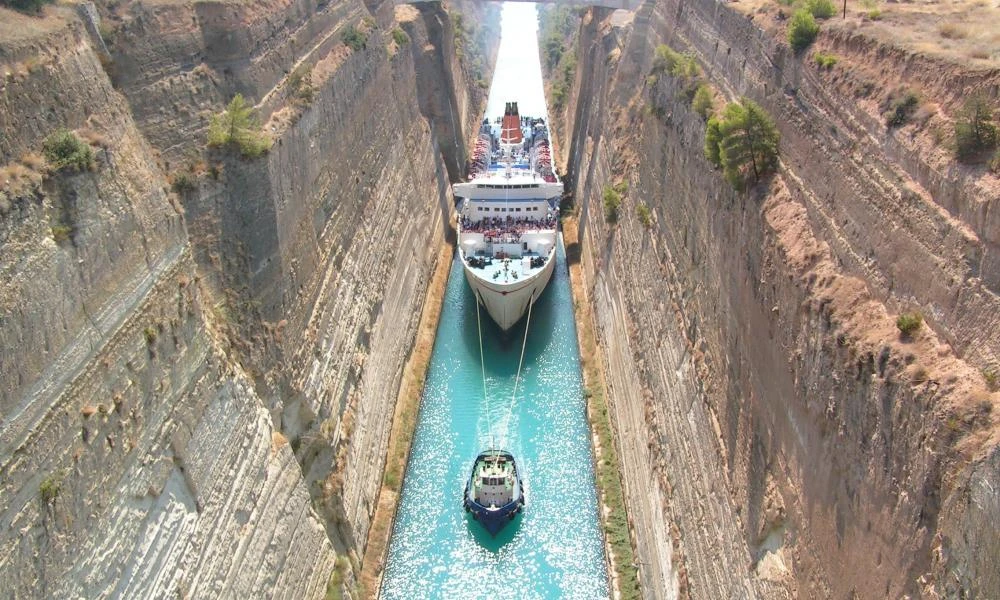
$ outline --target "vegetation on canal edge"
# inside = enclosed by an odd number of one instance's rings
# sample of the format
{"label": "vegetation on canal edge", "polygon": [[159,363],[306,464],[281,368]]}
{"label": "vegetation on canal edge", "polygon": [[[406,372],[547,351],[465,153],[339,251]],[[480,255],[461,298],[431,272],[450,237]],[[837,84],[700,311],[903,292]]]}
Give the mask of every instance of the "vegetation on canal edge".
{"label": "vegetation on canal edge", "polygon": [[[629,523],[620,473],[621,469],[617,453],[594,330],[590,306],[585,294],[580,261],[571,261],[570,271],[574,300],[574,309],[587,404],[588,422],[598,441],[595,450],[595,477],[601,503],[606,510],[600,510],[604,535],[611,553],[610,560],[613,576],[622,600],[642,598],[629,527]],[[575,223],[563,221],[568,247],[577,244],[577,231]]]}
{"label": "vegetation on canal edge", "polygon": [[567,6],[550,6],[540,14],[540,50],[544,72],[549,83],[549,100],[553,113],[557,113],[565,107],[572,89],[576,68],[576,37],[573,35],[579,27],[580,19],[577,11]]}

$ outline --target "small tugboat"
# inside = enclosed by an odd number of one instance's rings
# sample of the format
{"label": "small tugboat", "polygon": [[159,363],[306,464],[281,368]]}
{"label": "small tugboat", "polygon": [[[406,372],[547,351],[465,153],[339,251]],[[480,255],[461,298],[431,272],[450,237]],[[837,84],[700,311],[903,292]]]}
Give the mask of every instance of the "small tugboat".
{"label": "small tugboat", "polygon": [[523,509],[525,502],[523,486],[513,455],[504,450],[488,450],[478,454],[464,492],[464,508],[494,536]]}

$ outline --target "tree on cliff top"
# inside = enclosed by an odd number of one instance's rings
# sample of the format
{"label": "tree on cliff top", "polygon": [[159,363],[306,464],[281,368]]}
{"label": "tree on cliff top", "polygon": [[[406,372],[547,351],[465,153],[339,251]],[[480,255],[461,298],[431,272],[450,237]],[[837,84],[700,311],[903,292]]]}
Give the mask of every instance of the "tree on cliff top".
{"label": "tree on cliff top", "polygon": [[997,126],[993,123],[993,115],[992,108],[984,97],[980,95],[968,97],[955,123],[955,134],[956,154],[958,159],[964,162],[972,162],[982,153],[996,147],[1000,141],[1000,137]]}
{"label": "tree on cliff top", "polygon": [[800,52],[810,45],[815,39],[819,30],[819,26],[816,22],[812,13],[805,9],[799,9],[793,15],[788,28],[788,37],[789,43],[796,53]]}
{"label": "tree on cliff top", "polygon": [[208,130],[208,146],[236,150],[245,158],[256,158],[267,152],[271,145],[271,140],[267,135],[260,131],[260,125],[253,113],[253,108],[248,106],[241,94],[237,94],[232,100],[225,111],[219,115],[213,116]]}
{"label": "tree on cliff top", "polygon": [[0,5],[9,7],[22,12],[38,14],[44,4],[50,4],[54,2],[54,0],[0,0]]}
{"label": "tree on cliff top", "polygon": [[[748,98],[742,98],[740,102],[727,105],[718,120],[711,119],[706,132],[706,158],[722,167],[726,179],[735,189],[744,189],[747,185],[758,181],[777,167],[779,134],[773,121],[764,109]],[[715,154],[713,144],[717,144],[719,154]]]}

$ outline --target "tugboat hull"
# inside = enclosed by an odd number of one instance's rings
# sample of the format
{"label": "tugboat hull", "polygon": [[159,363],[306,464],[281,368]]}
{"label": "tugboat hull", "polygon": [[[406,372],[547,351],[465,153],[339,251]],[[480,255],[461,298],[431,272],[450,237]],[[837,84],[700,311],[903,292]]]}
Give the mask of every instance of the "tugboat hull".
{"label": "tugboat hull", "polygon": [[506,524],[513,520],[522,509],[522,504],[513,502],[506,506],[499,509],[493,510],[487,509],[472,502],[467,502],[467,509],[472,515],[475,520],[482,524],[489,533],[494,536],[507,525]]}

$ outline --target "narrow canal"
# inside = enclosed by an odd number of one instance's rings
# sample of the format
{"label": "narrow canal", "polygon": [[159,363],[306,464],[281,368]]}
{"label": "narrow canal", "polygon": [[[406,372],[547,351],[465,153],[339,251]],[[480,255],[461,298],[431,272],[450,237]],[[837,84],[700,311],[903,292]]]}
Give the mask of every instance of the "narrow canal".
{"label": "narrow canal", "polygon": [[[505,338],[483,310],[481,316],[489,407],[484,399],[476,303],[458,261],[453,262],[382,584],[381,598],[607,598],[609,594],[602,535],[599,528],[590,436],[586,418],[570,287],[563,251],[560,247],[554,276],[532,310],[520,383],[515,401],[511,401],[525,327],[524,319]],[[517,457],[527,491],[525,512],[493,538],[464,512],[460,498],[476,454],[490,445],[490,416],[494,436]],[[518,100],[527,115],[530,106],[543,110],[533,4],[504,4],[503,35],[490,103]]]}

